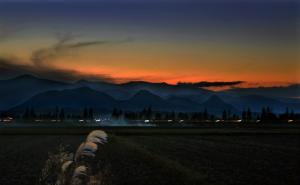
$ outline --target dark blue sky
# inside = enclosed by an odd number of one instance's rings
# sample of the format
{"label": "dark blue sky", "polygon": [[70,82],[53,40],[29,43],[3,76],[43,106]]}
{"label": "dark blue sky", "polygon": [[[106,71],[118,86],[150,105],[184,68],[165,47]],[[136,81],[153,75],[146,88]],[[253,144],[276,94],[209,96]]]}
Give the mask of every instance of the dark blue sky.
{"label": "dark blue sky", "polygon": [[[225,34],[229,36],[232,34],[238,36],[242,33],[242,37],[252,40],[254,36],[260,39],[272,39],[276,38],[283,41],[294,41],[298,33],[299,13],[299,6],[292,2],[288,3],[284,2],[255,2],[229,2],[210,3],[206,2],[196,3],[133,3],[123,3],[125,4],[114,3],[92,2],[93,3],[79,2],[70,4],[68,3],[53,3],[41,2],[37,3],[5,3],[0,6],[0,21],[5,22],[29,24],[39,26],[54,27],[62,25],[66,25],[66,27],[79,26],[90,26],[95,27],[99,26],[138,27],[142,32],[151,30],[159,32],[166,32],[170,33],[175,32],[182,31],[186,32],[192,36],[198,37],[202,31],[203,35],[212,34],[217,30],[216,36]],[[224,31],[222,34],[220,30]]]}

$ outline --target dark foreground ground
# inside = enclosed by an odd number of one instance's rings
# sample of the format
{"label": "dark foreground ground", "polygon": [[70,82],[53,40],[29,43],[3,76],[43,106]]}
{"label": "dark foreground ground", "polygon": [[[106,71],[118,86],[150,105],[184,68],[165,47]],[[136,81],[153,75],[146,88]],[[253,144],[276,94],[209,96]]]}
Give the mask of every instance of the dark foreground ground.
{"label": "dark foreground ground", "polygon": [[[154,184],[152,185],[169,184],[175,185],[178,184],[224,184],[253,185],[257,184],[272,185],[287,185],[300,184],[300,135],[296,134],[280,134],[261,134],[257,135],[253,134],[248,135],[238,134],[180,135],[169,135],[165,134],[147,135],[128,135],[116,136],[110,135],[108,144],[101,149],[100,161],[97,168],[104,170],[105,178],[102,184],[113,185],[135,185]],[[86,135],[0,135],[0,185],[32,185],[37,184],[43,168],[48,157],[49,153],[56,153],[61,144],[70,152],[75,152],[79,144],[84,140]]]}

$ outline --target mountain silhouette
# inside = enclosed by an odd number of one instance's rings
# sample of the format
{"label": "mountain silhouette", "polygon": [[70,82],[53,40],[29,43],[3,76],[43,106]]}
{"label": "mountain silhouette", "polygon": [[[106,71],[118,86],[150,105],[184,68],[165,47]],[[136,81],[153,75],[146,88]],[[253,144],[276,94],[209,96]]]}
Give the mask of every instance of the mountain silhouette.
{"label": "mountain silhouette", "polygon": [[97,110],[106,111],[110,111],[114,107],[118,105],[118,102],[110,96],[104,93],[96,91],[92,89],[86,87],[82,87],[82,88],[66,90],[59,91],[55,90],[56,91],[50,91],[42,93],[31,98],[27,101],[11,110],[18,111],[22,111],[28,108],[33,107],[37,110],[41,112],[49,111],[54,110],[56,106],[63,108],[69,111],[79,111],[86,107],[91,107]]}
{"label": "mountain silhouette", "polygon": [[150,92],[145,90],[141,90],[128,100],[117,100],[105,93],[97,91],[87,87],[82,87],[75,89],[70,89],[58,91],[58,90],[44,92],[34,96],[25,102],[15,107],[10,110],[17,112],[21,112],[28,108],[33,107],[37,110],[41,112],[49,111],[53,110],[57,107],[63,108],[68,111],[75,112],[79,111],[85,107],[91,107],[95,110],[107,111],[111,111],[113,108],[117,108],[130,111],[137,111],[150,107],[154,110],[159,111],[191,111],[200,110],[201,105],[196,104],[191,101],[187,99],[181,98],[171,98],[166,100]]}
{"label": "mountain silhouette", "polygon": [[233,113],[236,112],[237,114],[238,110],[235,107],[230,104],[223,101],[220,97],[216,95],[212,95],[212,96],[207,99],[209,100],[207,100],[201,104],[202,108],[205,109],[210,113],[220,114],[225,110],[229,110]]}
{"label": "mountain silhouette", "polygon": [[[62,106],[76,110],[85,106],[91,106],[103,110],[110,110],[114,108],[121,108],[125,110],[139,110],[148,107],[158,110],[167,111],[201,111],[205,108],[212,113],[220,113],[225,109],[240,112],[245,109],[250,108],[254,111],[258,112],[263,107],[269,106],[275,112],[281,113],[287,108],[293,109],[300,112],[300,101],[295,101],[298,99],[286,97],[288,95],[295,95],[298,91],[298,85],[285,87],[271,88],[257,88],[235,89],[216,93],[193,86],[175,85],[164,83],[154,83],[139,81],[117,84],[107,82],[82,80],[72,83],[67,83],[45,79],[38,78],[31,75],[22,75],[15,78],[4,80],[0,80],[0,110],[20,110],[30,106],[34,106],[38,109],[44,110],[52,108],[56,106]],[[271,89],[275,89],[273,94],[280,95],[280,93],[286,96],[275,97],[267,97],[259,94],[273,91]],[[254,89],[259,89],[257,93],[251,94]]]}
{"label": "mountain silhouette", "polygon": [[144,108],[149,107],[151,107],[156,110],[166,110],[170,108],[172,108],[172,104],[171,104],[167,101],[163,99],[159,96],[151,93],[150,92],[145,90],[141,90],[132,97],[129,99],[123,102],[122,103],[121,107],[132,110]]}
{"label": "mountain silhouette", "polygon": [[209,94],[211,93],[211,91],[204,89],[191,86],[187,86],[173,85],[165,83],[154,83],[139,81],[132,81],[134,82],[130,82],[122,84],[120,85],[126,89],[130,89],[131,92],[135,92],[136,93],[142,90],[146,90],[163,98],[168,98],[172,96],[176,96],[193,95],[197,95],[199,96]]}
{"label": "mountain silhouette", "polygon": [[231,104],[240,109],[244,109],[247,107],[251,109],[253,111],[260,112],[263,106],[264,107],[268,107],[272,108],[272,111],[277,112],[281,112],[285,111],[286,108],[294,109],[295,110],[299,110],[300,108],[300,104],[298,103],[290,103],[281,101],[274,98],[271,98],[258,95],[242,95],[244,96],[235,97],[231,100]]}
{"label": "mountain silhouette", "polygon": [[29,98],[42,92],[48,91],[50,90],[54,90],[67,88],[68,84],[62,82],[44,79],[41,79],[31,75],[23,75],[7,80],[0,80],[0,110],[4,110],[10,108],[19,104]]}
{"label": "mountain silhouette", "polygon": [[201,111],[202,109],[202,108],[201,104],[197,103],[198,102],[193,101],[186,97],[178,97],[174,96],[167,99],[169,103],[173,105],[173,109],[175,110],[186,111]]}
{"label": "mountain silhouette", "polygon": [[300,97],[300,84],[295,84],[291,85],[283,87],[266,87],[248,88],[235,88],[225,91],[226,92],[235,95],[258,95],[267,97],[271,97],[276,98],[281,97],[285,98],[290,97]]}

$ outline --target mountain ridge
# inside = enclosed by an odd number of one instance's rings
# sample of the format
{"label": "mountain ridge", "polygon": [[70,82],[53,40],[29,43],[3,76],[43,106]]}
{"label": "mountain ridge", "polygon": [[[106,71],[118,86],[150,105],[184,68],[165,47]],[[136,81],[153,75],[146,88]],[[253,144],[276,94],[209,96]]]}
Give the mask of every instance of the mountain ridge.
{"label": "mountain ridge", "polygon": [[[108,99],[112,101],[111,105],[118,106],[124,109],[138,109],[143,106],[151,106],[159,110],[197,111],[206,108],[219,113],[221,108],[231,109],[234,111],[240,111],[248,107],[256,111],[260,111],[262,106],[268,106],[273,107],[275,111],[279,112],[288,107],[296,111],[300,111],[300,103],[292,99],[284,97],[277,98],[272,96],[268,97],[255,93],[249,93],[246,87],[242,93],[233,90],[229,91],[214,92],[191,86],[172,85],[165,83],[155,83],[140,81],[135,81],[119,84],[108,82],[96,81],[80,80],[73,83],[68,83],[57,81],[39,78],[35,76],[26,74],[5,80],[0,80],[0,111],[7,110],[22,104],[30,100],[37,95],[51,91],[62,91],[59,93],[64,93],[73,91],[83,91],[85,95],[91,92],[96,93],[109,95]],[[291,87],[288,85],[286,94],[298,92],[291,91]],[[280,87],[280,92],[284,94],[284,87]],[[298,86],[292,86],[295,91]],[[269,91],[273,88],[265,88]],[[252,87],[250,92],[254,91]],[[76,98],[80,99],[80,95]],[[63,91],[64,90],[71,90],[69,91]]]}

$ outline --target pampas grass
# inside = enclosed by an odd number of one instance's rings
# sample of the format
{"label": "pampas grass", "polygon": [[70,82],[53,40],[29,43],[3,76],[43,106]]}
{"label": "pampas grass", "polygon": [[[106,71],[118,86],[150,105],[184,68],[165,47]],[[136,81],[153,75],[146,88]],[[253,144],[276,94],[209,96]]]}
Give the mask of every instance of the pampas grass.
{"label": "pampas grass", "polygon": [[[96,170],[96,165],[98,161],[96,161],[97,155],[99,155],[99,151],[100,147],[104,145],[107,141],[108,135],[103,131],[99,130],[95,130],[89,134],[84,142],[80,144],[75,153],[75,155],[66,151],[64,147],[60,146],[57,154],[49,154],[49,158],[46,162],[45,167],[43,168],[39,183],[42,185],[90,185],[90,180],[92,175],[97,174]],[[99,175],[97,175],[97,178],[93,177],[93,182],[95,180],[101,184],[101,180]]]}

